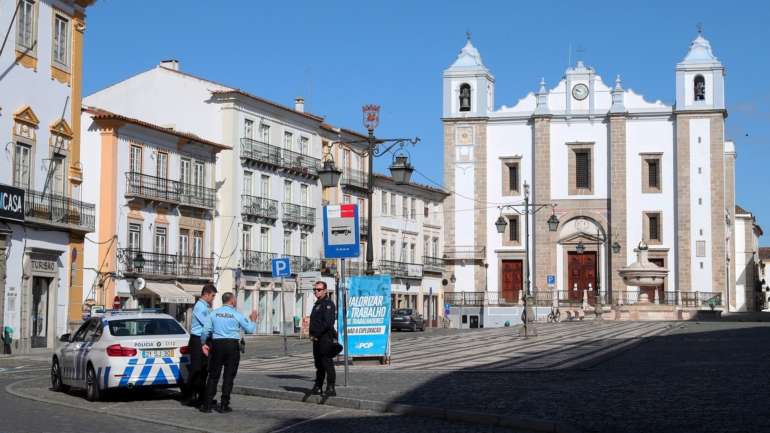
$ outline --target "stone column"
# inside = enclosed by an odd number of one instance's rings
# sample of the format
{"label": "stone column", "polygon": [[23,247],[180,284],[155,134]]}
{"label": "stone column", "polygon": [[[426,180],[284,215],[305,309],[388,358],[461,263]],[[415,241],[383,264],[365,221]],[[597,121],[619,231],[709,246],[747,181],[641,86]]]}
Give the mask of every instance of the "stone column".
{"label": "stone column", "polygon": [[[626,290],[626,286],[619,274],[619,269],[627,265],[627,254],[629,243],[627,232],[627,168],[626,123],[627,117],[623,114],[611,115],[609,119],[610,137],[610,172],[609,181],[610,199],[609,206],[608,243],[606,251],[610,258],[611,282],[611,290],[616,293]],[[621,246],[620,252],[616,255],[612,251],[613,242],[618,242]],[[608,302],[612,302],[612,298],[608,296]]]}
{"label": "stone column", "polygon": [[[711,211],[711,226],[712,278],[712,291],[722,293],[723,299],[726,298],[729,285],[727,281],[726,226],[726,218],[725,211],[727,204],[726,200],[724,140],[724,118],[722,114],[714,114],[710,116],[710,129]],[[734,213],[734,208],[729,212]]]}
{"label": "stone column", "polygon": [[676,271],[677,285],[676,290],[682,292],[692,292],[691,263],[692,257],[691,244],[690,199],[690,146],[689,117],[681,115],[676,115],[676,152],[675,156],[677,219],[676,234]]}
{"label": "stone column", "polygon": [[[556,233],[549,231],[547,221],[552,214],[549,209],[544,209],[529,218],[532,226],[531,251],[534,265],[531,273],[532,288],[543,289],[547,287],[547,274],[556,275],[556,252],[555,247]],[[551,202],[551,176],[550,165],[551,161],[550,148],[551,142],[550,135],[551,115],[533,117],[533,146],[532,177],[533,189],[531,199],[533,203],[542,204]]]}

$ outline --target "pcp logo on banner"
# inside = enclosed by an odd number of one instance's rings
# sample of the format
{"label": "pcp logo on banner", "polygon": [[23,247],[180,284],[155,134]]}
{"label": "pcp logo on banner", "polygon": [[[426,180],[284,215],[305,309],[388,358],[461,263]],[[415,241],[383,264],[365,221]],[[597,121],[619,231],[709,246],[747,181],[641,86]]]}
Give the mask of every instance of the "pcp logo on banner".
{"label": "pcp logo on banner", "polygon": [[354,346],[358,349],[369,349],[373,347],[374,343],[372,342],[361,342]]}

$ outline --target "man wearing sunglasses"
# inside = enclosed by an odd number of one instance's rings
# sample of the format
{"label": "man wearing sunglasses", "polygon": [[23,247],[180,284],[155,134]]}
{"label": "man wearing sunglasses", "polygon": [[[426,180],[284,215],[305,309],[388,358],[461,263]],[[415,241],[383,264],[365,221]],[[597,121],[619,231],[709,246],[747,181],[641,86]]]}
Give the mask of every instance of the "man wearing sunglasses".
{"label": "man wearing sunglasses", "polygon": [[[336,396],[335,386],[336,374],[334,367],[333,359],[337,334],[334,325],[336,317],[336,307],[329,297],[326,283],[318,280],[314,285],[313,291],[316,298],[310,317],[309,333],[313,342],[313,354],[316,371],[316,377],[314,386],[310,394],[317,394],[325,397]],[[326,379],[327,385],[326,392],[322,391],[324,379]]]}

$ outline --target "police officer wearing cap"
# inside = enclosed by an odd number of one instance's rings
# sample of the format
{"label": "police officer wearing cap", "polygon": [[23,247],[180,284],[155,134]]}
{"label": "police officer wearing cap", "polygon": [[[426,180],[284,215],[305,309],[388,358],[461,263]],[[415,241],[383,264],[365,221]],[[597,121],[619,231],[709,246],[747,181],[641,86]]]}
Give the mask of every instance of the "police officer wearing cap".
{"label": "police officer wearing cap", "polygon": [[[337,335],[334,326],[336,318],[336,307],[329,297],[326,283],[318,280],[314,285],[313,290],[316,300],[310,316],[309,333],[313,342],[313,354],[316,371],[316,377],[314,386],[310,392],[328,397],[336,395],[335,387],[336,375],[333,359],[334,341]],[[323,381],[326,379],[327,385],[326,391],[322,392]]]}
{"label": "police officer wearing cap", "polygon": [[240,360],[240,334],[241,328],[247,333],[254,333],[256,329],[255,321],[259,318],[256,309],[252,311],[248,319],[236,310],[236,299],[233,293],[228,292],[222,295],[223,306],[212,311],[207,321],[201,338],[205,341],[210,335],[212,339],[211,346],[204,345],[204,353],[209,353],[209,369],[205,400],[200,409],[201,412],[211,412],[213,399],[224,367],[224,372],[220,403],[215,409],[221,413],[231,412],[230,404],[230,396]]}
{"label": "police officer wearing cap", "polygon": [[208,362],[208,358],[203,352],[203,346],[205,342],[200,339],[209,315],[211,306],[217,292],[215,286],[211,284],[206,284],[201,291],[201,295],[193,308],[192,323],[188,345],[190,352],[190,362],[188,365],[189,396],[183,403],[189,406],[198,406],[204,403],[206,392],[206,382]]}

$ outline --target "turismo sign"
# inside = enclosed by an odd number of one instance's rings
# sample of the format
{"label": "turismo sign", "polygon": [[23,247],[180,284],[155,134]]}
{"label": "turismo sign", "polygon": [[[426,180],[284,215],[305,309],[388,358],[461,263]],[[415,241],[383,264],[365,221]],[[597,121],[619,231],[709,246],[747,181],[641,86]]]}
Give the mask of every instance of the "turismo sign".
{"label": "turismo sign", "polygon": [[0,184],[0,219],[5,219],[23,222],[25,213],[24,210],[24,190],[14,187],[8,185]]}

